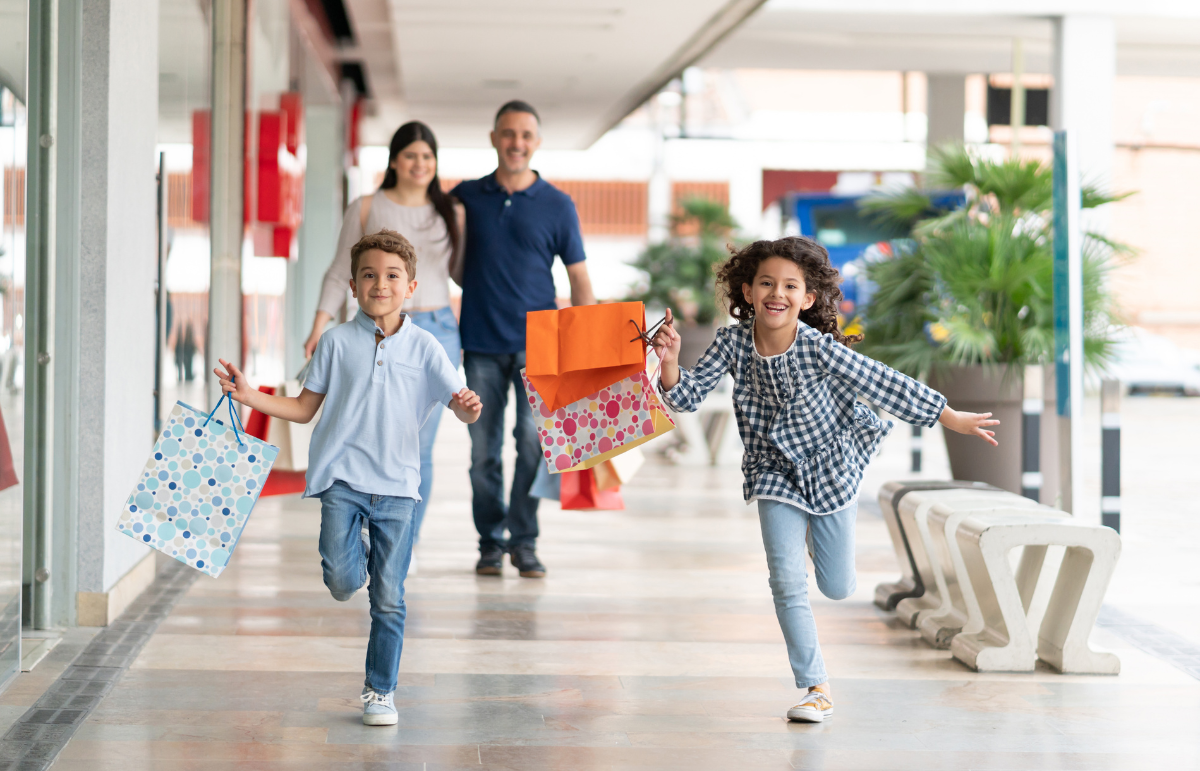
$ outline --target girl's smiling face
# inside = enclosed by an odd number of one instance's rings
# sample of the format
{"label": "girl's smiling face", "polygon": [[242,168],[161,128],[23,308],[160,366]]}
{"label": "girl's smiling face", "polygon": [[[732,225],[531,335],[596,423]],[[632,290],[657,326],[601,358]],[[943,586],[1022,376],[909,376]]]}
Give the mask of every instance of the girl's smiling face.
{"label": "girl's smiling face", "polygon": [[791,260],[780,257],[769,257],[759,264],[753,284],[743,284],[742,288],[746,301],[753,305],[755,321],[772,330],[790,329],[795,327],[800,312],[812,306],[816,299],[815,293],[807,291],[803,269]]}

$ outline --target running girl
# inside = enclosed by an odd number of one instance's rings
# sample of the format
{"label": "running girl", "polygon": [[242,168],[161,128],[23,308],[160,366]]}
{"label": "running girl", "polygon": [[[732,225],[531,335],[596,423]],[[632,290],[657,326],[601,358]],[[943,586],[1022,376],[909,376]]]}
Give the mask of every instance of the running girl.
{"label": "running girl", "polygon": [[757,503],[777,617],[784,635],[797,687],[808,692],[787,714],[791,721],[820,722],[833,714],[832,698],[807,592],[805,543],[813,559],[818,587],[829,599],[844,599],[855,591],[855,523],[859,485],[869,458],[893,426],[856,401],[859,395],[911,424],[929,427],[938,422],[952,431],[979,436],[995,446],[992,415],[956,412],[939,392],[850,349],[862,336],[846,336],[838,329],[839,275],[822,246],[803,236],[756,242],[735,253],[717,272],[718,289],[737,324],[720,328],[715,340],[691,372],[678,366],[681,337],[671,326],[671,313],[653,341],[662,364],[659,388],[667,405],[675,411],[693,411],[727,372],[733,377],[735,409],[743,445],[744,498]]}

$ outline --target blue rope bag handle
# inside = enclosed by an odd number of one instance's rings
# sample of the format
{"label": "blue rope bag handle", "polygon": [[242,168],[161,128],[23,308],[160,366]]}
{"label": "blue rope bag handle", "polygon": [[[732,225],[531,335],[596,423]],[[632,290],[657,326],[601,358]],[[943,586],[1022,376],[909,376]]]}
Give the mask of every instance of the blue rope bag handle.
{"label": "blue rope bag handle", "polygon": [[[207,426],[223,402],[228,398],[228,409],[230,416],[230,426],[233,430],[238,441],[239,448],[245,446],[241,434],[245,434],[245,430],[240,421],[240,417],[234,407],[234,401],[228,393],[224,393],[221,398],[205,420],[203,427]],[[239,427],[241,430],[239,434]]]}

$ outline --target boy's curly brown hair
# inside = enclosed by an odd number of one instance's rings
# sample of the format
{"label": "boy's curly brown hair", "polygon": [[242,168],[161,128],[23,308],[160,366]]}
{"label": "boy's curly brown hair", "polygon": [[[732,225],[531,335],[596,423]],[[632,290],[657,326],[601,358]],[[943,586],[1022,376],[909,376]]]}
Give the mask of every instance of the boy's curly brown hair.
{"label": "boy's curly brown hair", "polygon": [[841,275],[830,263],[827,250],[814,240],[801,236],[792,236],[773,241],[759,240],[739,250],[730,247],[731,257],[717,269],[716,277],[719,297],[726,305],[731,316],[740,320],[753,319],[754,306],[745,299],[742,285],[752,285],[760,264],[768,258],[777,257],[789,260],[796,264],[803,273],[807,292],[815,293],[816,299],[812,306],[800,312],[799,317],[805,324],[821,332],[830,334],[840,343],[848,347],[862,340],[862,335],[844,335],[838,327],[838,306],[843,297],[840,287]]}
{"label": "boy's curly brown hair", "polygon": [[417,258],[414,247],[404,236],[397,232],[387,229],[383,229],[376,233],[364,235],[351,249],[351,277],[357,281],[359,264],[361,255],[373,249],[397,255],[404,264],[410,281],[416,278]]}

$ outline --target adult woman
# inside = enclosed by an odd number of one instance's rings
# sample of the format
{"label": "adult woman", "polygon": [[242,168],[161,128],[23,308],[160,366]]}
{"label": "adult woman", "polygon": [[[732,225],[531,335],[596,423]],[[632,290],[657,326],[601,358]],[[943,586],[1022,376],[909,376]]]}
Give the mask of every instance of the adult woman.
{"label": "adult woman", "polygon": [[[326,273],[312,331],[305,345],[305,355],[310,358],[324,329],[343,306],[350,279],[351,248],[364,234],[373,233],[385,228],[399,232],[411,242],[417,252],[417,287],[407,305],[410,321],[433,334],[442,345],[454,366],[461,362],[461,347],[457,321],[449,305],[449,277],[455,275],[462,252],[465,214],[462,206],[442,191],[437,172],[437,140],[428,126],[415,120],[401,126],[392,137],[389,149],[389,166],[378,193],[363,196],[351,204],[344,216],[335,257]],[[417,534],[427,506],[432,484],[432,450],[442,412],[434,410],[419,434],[421,466],[420,500],[415,509]]]}

